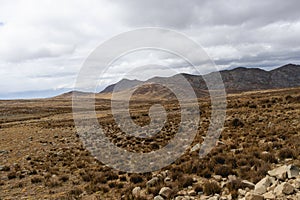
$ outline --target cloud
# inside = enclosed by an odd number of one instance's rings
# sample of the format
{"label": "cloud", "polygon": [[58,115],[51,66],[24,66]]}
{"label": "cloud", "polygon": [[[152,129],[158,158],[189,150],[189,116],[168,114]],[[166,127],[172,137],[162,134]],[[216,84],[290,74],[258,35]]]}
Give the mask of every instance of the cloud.
{"label": "cloud", "polygon": [[[72,88],[79,70],[86,58],[98,45],[119,33],[137,28],[153,26],[174,29],[187,35],[203,46],[207,53],[216,63],[219,69],[237,66],[263,67],[270,68],[292,62],[300,64],[300,40],[300,17],[298,9],[300,5],[298,0],[283,1],[279,0],[259,1],[218,0],[214,1],[206,0],[201,1],[195,0],[184,1],[180,0],[160,0],[143,1],[137,0],[123,1],[95,0],[79,1],[63,0],[59,2],[30,0],[26,1],[18,0],[14,1],[1,1],[0,6],[0,73],[2,81],[0,83],[0,94],[11,92],[16,92],[53,89],[58,88]],[[175,70],[193,72],[180,59],[161,54],[156,55],[150,52],[129,57],[116,65],[105,79],[105,84],[113,83],[123,76],[125,72],[141,65],[150,65],[154,63],[172,66]],[[164,74],[161,68],[157,68],[154,74]],[[145,70],[145,76],[151,75],[150,70]],[[173,39],[173,45],[183,45]],[[210,71],[207,67],[204,71]]]}

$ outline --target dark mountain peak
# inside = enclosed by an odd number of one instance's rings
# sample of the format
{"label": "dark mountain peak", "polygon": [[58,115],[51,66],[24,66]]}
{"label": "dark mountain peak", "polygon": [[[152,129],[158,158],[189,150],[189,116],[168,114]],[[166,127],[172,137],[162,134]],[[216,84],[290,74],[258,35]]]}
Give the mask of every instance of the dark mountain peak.
{"label": "dark mountain peak", "polygon": [[[269,71],[264,70],[259,68],[255,68],[237,67],[237,68],[220,71],[224,84],[226,91],[230,93],[235,92],[239,92],[257,90],[272,89],[281,88],[296,87],[300,86],[300,65],[291,64],[287,64],[276,69]],[[112,92],[117,84],[118,86],[116,91],[120,91],[133,88],[141,84],[151,83],[167,83],[175,85],[177,87],[186,87],[179,81],[180,76],[184,76],[188,80],[190,84],[194,89],[198,96],[201,96],[207,94],[207,88],[203,77],[209,77],[213,73],[217,72],[213,72],[205,75],[194,75],[185,73],[177,74],[173,76],[169,77],[154,77],[146,81],[123,79],[117,83],[109,86],[104,89],[101,93]],[[144,87],[149,89],[149,87]]]}
{"label": "dark mountain peak", "polygon": [[290,64],[287,64],[272,70],[270,71],[282,71],[295,70],[299,70],[300,66],[300,65],[293,64],[289,63]]}
{"label": "dark mountain peak", "polygon": [[99,93],[108,93],[113,92],[116,86],[118,87],[117,90],[118,91],[119,91],[131,88],[138,85],[144,81],[141,81],[136,79],[132,80],[125,78],[123,79],[122,79],[118,82],[114,84],[108,86],[103,90]]}

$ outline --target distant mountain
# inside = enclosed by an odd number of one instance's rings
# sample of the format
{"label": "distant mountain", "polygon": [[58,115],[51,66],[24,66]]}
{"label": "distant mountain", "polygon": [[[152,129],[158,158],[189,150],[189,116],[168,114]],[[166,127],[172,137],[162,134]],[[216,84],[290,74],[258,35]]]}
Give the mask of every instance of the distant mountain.
{"label": "distant mountain", "polygon": [[[288,64],[275,69],[270,71],[266,71],[262,69],[256,68],[250,68],[240,67],[233,69],[220,71],[221,76],[223,80],[225,88],[227,93],[232,93],[256,90],[283,88],[296,87],[300,86],[300,65]],[[155,77],[143,82],[144,81],[132,80],[124,79],[117,83],[109,86],[99,93],[101,94],[114,92],[115,85],[119,86],[115,92],[118,92],[135,89],[138,85],[145,84],[149,84],[141,91],[148,94],[145,90],[145,88],[150,88],[152,90],[159,87],[148,87],[152,83],[167,83],[172,84],[177,86],[175,87],[184,87],[181,81],[177,81],[181,75],[185,77],[189,82],[194,89],[198,97],[200,97],[208,94],[207,87],[205,83],[204,78],[211,75],[217,72],[213,72],[202,76],[198,75],[184,74],[178,74],[171,77]],[[170,95],[165,94],[166,97]]]}

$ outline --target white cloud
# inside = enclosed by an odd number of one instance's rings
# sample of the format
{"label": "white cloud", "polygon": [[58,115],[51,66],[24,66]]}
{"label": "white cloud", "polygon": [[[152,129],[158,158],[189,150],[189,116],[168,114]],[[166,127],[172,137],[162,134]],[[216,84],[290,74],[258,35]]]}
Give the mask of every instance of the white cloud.
{"label": "white cloud", "polygon": [[[0,1],[0,75],[2,80],[0,84],[0,96],[5,96],[5,93],[24,91],[69,88],[73,86],[76,75],[85,59],[99,44],[115,35],[135,28],[156,26],[174,29],[182,32],[202,45],[209,55],[214,59],[221,69],[232,66],[277,66],[290,62],[300,63],[299,55],[300,51],[300,17],[298,9],[300,5],[298,0],[284,1],[279,0],[261,1],[255,1],[247,0],[242,2],[235,0],[197,1],[167,0],[163,1],[155,0],[147,1],[133,0],[129,1],[89,0],[85,1],[75,0],[50,1],[26,0]],[[177,59],[160,56],[154,58],[135,56],[118,64],[123,67],[113,69],[113,73],[119,75],[135,66],[144,65],[162,62],[164,64],[189,72],[190,68],[181,66],[182,62]],[[111,75],[106,78],[105,83],[109,84],[117,80],[116,76]],[[156,69],[156,74],[165,74],[160,70]],[[178,45],[175,39],[174,45]]]}

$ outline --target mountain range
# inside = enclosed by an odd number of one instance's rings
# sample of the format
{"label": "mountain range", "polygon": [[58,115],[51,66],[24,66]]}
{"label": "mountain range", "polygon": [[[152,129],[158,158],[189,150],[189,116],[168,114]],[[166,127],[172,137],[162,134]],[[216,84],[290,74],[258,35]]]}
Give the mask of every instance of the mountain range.
{"label": "mountain range", "polygon": [[[282,88],[299,87],[300,85],[300,65],[288,64],[269,71],[258,68],[250,68],[240,67],[229,70],[223,70],[219,72],[223,80],[224,86],[227,93],[235,93],[248,91],[261,90]],[[213,72],[205,75],[179,74],[169,77],[155,77],[145,81],[123,79],[117,83],[108,86],[99,94],[108,94],[113,92],[125,92],[129,90],[133,90],[138,89],[134,94],[147,95],[147,94],[151,96],[151,91],[157,90],[161,90],[162,88],[152,83],[177,83],[176,87],[182,87],[180,81],[177,81],[180,76],[184,76],[189,82],[195,91],[196,95],[199,97],[209,94],[204,80],[205,76],[209,76],[217,72]],[[165,89],[160,93],[168,96]],[[114,91],[116,85],[118,86]]]}

